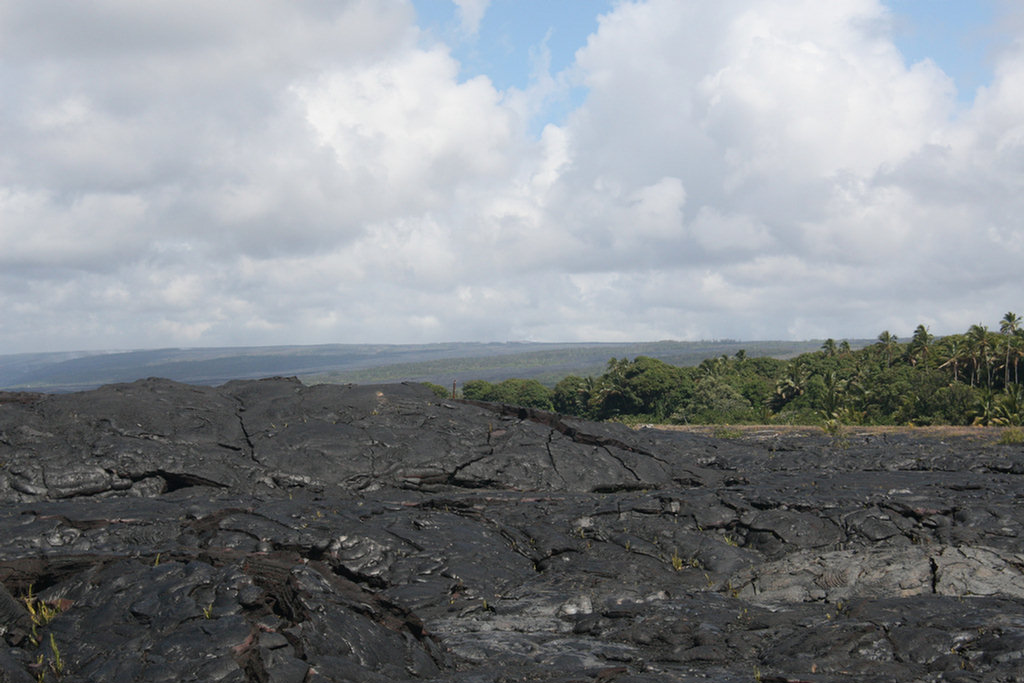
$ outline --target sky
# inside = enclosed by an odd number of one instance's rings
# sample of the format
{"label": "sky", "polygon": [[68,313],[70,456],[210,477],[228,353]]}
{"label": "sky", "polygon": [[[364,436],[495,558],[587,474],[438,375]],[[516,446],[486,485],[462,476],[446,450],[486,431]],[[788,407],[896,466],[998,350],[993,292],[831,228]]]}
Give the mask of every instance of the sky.
{"label": "sky", "polygon": [[886,329],[905,339],[919,323],[939,335],[997,323],[1006,311],[1024,312],[1024,4],[1014,0],[384,0],[76,0],[4,0],[0,5],[0,353],[282,344],[871,338]]}

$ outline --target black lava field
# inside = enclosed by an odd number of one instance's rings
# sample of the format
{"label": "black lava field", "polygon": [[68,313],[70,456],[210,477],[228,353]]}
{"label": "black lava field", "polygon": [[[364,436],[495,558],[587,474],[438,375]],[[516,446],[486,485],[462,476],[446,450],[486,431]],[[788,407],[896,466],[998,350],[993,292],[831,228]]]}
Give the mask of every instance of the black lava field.
{"label": "black lava field", "polygon": [[1024,681],[1024,447],[969,435],[922,435],[910,430],[831,437],[822,431],[799,434],[761,430],[728,437],[590,422],[529,409],[440,398],[423,385],[307,386],[294,379],[279,378],[202,387],[154,379],[61,395],[0,393],[0,682],[101,681],[276,683],[434,681],[469,683],[534,681],[616,683],[715,681]]}

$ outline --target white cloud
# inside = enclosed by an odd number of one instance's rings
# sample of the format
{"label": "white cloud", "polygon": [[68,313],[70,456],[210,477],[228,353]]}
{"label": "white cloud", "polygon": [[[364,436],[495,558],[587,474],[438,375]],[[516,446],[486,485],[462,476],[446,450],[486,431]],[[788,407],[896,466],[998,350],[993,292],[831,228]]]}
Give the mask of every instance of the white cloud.
{"label": "white cloud", "polygon": [[768,228],[754,217],[740,214],[723,215],[714,207],[704,206],[698,211],[691,228],[695,241],[705,250],[709,252],[738,251],[759,252],[771,246],[773,240]]}
{"label": "white cloud", "polygon": [[460,29],[463,34],[469,36],[475,36],[478,32],[480,24],[490,3],[490,0],[453,0],[457,6],[457,12],[460,22]]}
{"label": "white cloud", "polygon": [[[509,148],[515,122],[499,105],[500,96],[483,77],[457,84],[458,66],[443,49],[404,51],[391,60],[327,72],[313,83],[295,88],[319,143],[331,149],[340,172],[366,196],[367,191],[398,212],[410,213],[429,208],[444,208],[451,202],[451,192],[467,177],[491,176],[508,172]],[[385,212],[384,206],[374,206],[373,212]]]}
{"label": "white cloud", "polygon": [[[464,80],[450,50],[417,30],[409,3],[351,0],[331,4],[90,1],[55,13],[32,0],[10,0],[0,5],[0,90],[18,95],[0,100],[0,350],[353,341],[436,341],[448,339],[630,339],[873,335],[884,326],[907,335],[922,320],[942,334],[1020,307],[1019,266],[1024,250],[1024,46],[996,55],[995,77],[968,108],[957,103],[952,83],[930,60],[908,65],[890,40],[889,16],[878,0],[724,0],[715,3],[666,0],[620,3],[604,17],[568,72],[541,77],[533,90],[501,92],[485,76]],[[529,122],[549,98],[578,81],[588,88],[586,101],[564,121],[532,136]],[[489,2],[458,2],[463,30],[474,34]]]}
{"label": "white cloud", "polygon": [[683,210],[686,199],[686,191],[680,179],[666,176],[655,183],[638,189],[632,192],[629,198],[629,206],[633,219],[633,235],[642,239],[670,238],[679,235],[683,229]]}
{"label": "white cloud", "polygon": [[133,253],[144,239],[148,208],[144,199],[136,195],[125,193],[94,193],[79,197],[56,197],[43,189],[33,191],[8,188],[0,188],[0,246],[0,263],[7,272],[33,270],[39,273],[48,268],[72,269],[83,271],[110,271],[110,258]]}

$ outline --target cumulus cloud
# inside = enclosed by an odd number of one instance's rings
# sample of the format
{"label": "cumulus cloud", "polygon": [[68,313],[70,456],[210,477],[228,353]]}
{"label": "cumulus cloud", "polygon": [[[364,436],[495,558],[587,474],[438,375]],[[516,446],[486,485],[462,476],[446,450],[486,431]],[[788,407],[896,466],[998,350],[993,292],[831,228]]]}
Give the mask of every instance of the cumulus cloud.
{"label": "cumulus cloud", "polygon": [[[871,336],[884,327],[907,334],[920,321],[942,334],[1019,309],[1018,269],[1024,246],[1024,45],[1011,45],[997,57],[994,79],[968,107],[957,102],[953,82],[931,61],[908,64],[892,42],[890,14],[878,0],[723,0],[717,3],[652,0],[615,4],[565,73],[539,75],[537,92],[499,91],[486,76],[464,79],[450,49],[418,30],[408,2],[139,2],[103,0],[73,3],[57,13],[41,2],[10,0],[0,5],[0,90],[18,95],[0,100],[0,351],[189,345],[521,339],[588,340]],[[586,100],[561,123],[532,132],[538,101],[577,83],[587,88]],[[457,2],[463,31],[472,35],[485,17],[488,1]]]}
{"label": "cumulus cloud", "polygon": [[453,0],[457,6],[457,12],[460,22],[460,29],[462,33],[468,36],[474,36],[478,33],[480,24],[490,3],[490,0]]}

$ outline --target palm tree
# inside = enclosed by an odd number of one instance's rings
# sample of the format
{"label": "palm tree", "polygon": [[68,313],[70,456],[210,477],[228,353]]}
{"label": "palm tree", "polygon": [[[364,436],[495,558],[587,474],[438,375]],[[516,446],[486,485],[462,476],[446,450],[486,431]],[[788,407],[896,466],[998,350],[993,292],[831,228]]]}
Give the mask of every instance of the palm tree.
{"label": "palm tree", "polygon": [[1013,336],[1011,342],[1014,367],[1014,381],[1017,385],[1020,383],[1018,371],[1018,366],[1019,362],[1024,356],[1024,330],[1019,329]]}
{"label": "palm tree", "polygon": [[880,345],[886,353],[887,361],[887,367],[891,367],[893,351],[898,341],[897,337],[886,330],[879,334],[878,339],[878,345]]}
{"label": "palm tree", "polygon": [[947,359],[939,368],[951,367],[953,374],[953,382],[959,381],[958,373],[961,362],[966,362],[969,358],[966,344],[962,341],[960,335],[945,338],[945,345]]}
{"label": "palm tree", "polygon": [[[1009,376],[1010,360],[1014,337],[1020,328],[1021,318],[1016,314],[1012,312],[1007,312],[1002,319],[1000,323],[1000,332],[1004,337],[1004,344],[1006,352],[1004,368],[1005,372],[1004,377],[1004,386],[1009,386]],[[1015,380],[1016,378],[1016,361],[1015,364]]]}
{"label": "palm tree", "polygon": [[995,395],[989,390],[982,389],[980,396],[977,398],[975,407],[973,411],[974,417],[973,424],[986,426],[992,423],[997,414],[998,401]]}
{"label": "palm tree", "polygon": [[986,372],[986,386],[991,390],[992,371],[992,363],[995,358],[992,353],[993,348],[987,326],[976,324],[970,327],[967,334],[968,343],[971,349],[972,361],[975,367],[975,374],[980,385],[981,378],[979,372],[983,364]]}
{"label": "palm tree", "polygon": [[1010,426],[1008,425],[1019,426],[1024,424],[1024,388],[1017,385],[1013,389],[1007,388],[995,408],[995,417],[990,421],[994,424]]}
{"label": "palm tree", "polygon": [[910,351],[911,361],[915,366],[918,359],[922,360],[925,365],[927,365],[928,353],[932,342],[934,338],[923,324],[919,324],[915,330],[910,345]]}
{"label": "palm tree", "polygon": [[708,358],[702,361],[698,367],[703,376],[720,376],[726,373],[729,368],[729,358],[726,353],[714,358]]}
{"label": "palm tree", "polygon": [[804,393],[809,374],[804,361],[798,357],[789,363],[783,377],[776,381],[775,394],[772,400],[773,408],[778,409]]}
{"label": "palm tree", "polygon": [[608,363],[606,372],[599,379],[591,394],[591,409],[601,420],[610,417],[629,412],[637,403],[637,399],[628,380],[627,373],[630,368],[631,363],[628,358],[611,358]]}
{"label": "palm tree", "polygon": [[832,357],[836,355],[837,351],[837,346],[835,340],[830,338],[823,343],[821,349],[826,357]]}
{"label": "palm tree", "polygon": [[841,379],[835,371],[829,370],[824,373],[822,377],[826,391],[823,397],[823,409],[827,419],[835,419],[839,414],[844,402],[847,382]]}

